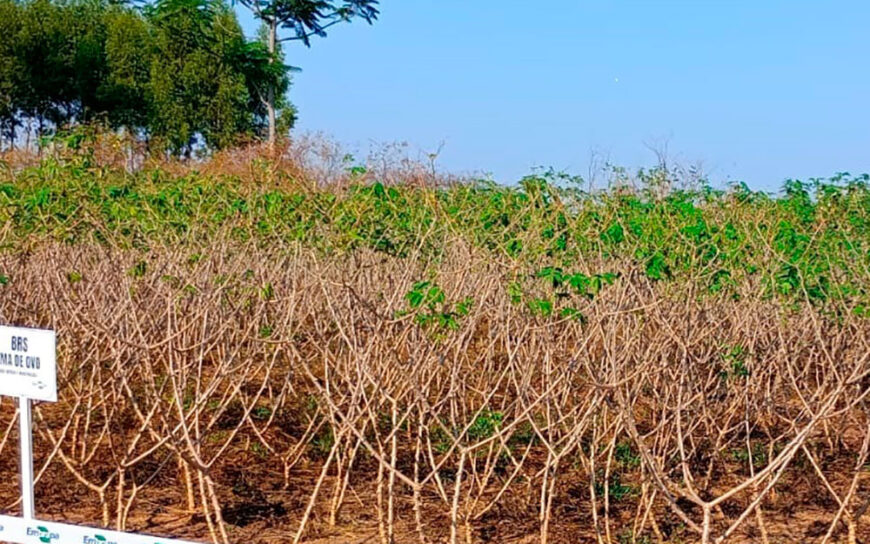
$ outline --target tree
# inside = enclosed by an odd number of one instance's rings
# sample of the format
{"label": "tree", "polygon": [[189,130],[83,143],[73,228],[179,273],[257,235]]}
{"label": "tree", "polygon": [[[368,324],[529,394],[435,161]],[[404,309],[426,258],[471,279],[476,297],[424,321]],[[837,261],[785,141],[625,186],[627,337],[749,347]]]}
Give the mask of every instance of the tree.
{"label": "tree", "polygon": [[15,0],[0,0],[0,145],[6,137],[11,147],[14,143],[15,137],[15,130],[18,125],[18,119],[17,110],[21,104],[22,92],[20,82],[17,75],[20,71],[19,61],[15,49],[15,39],[20,32],[22,17],[22,8]]}
{"label": "tree", "polygon": [[285,117],[292,122],[293,108],[283,99],[289,86],[289,73],[268,49],[264,39],[247,41],[236,16],[225,0],[157,0],[142,7],[120,0],[0,0],[0,139],[12,144],[23,135],[29,146],[31,134],[45,135],[67,126],[96,122],[111,129],[126,131],[131,138],[147,137],[151,149],[189,155],[195,147],[218,149],[263,133],[268,113],[259,97],[269,88],[283,95],[274,104],[285,111]]}
{"label": "tree", "polygon": [[[281,44],[288,41],[300,41],[308,47],[312,37],[325,37],[327,29],[337,24],[350,21],[355,18],[360,18],[372,25],[379,15],[378,0],[237,0],[254,14],[266,27],[266,44],[272,64],[279,62]],[[274,148],[277,133],[279,89],[271,84],[260,98],[266,110],[268,130],[268,140],[270,148]],[[281,38],[277,37],[279,29],[288,30],[288,36]]]}
{"label": "tree", "polygon": [[107,121],[112,128],[125,128],[131,135],[148,128],[148,89],[150,81],[150,68],[154,55],[154,34],[148,21],[139,11],[120,6],[114,6],[106,13],[106,24],[107,30],[105,47],[108,73],[100,90],[102,102],[106,108]]}
{"label": "tree", "polygon": [[15,1],[18,23],[11,26],[5,15],[0,36],[0,72],[12,71],[0,77],[0,87],[4,87],[3,113],[6,118],[5,123],[14,139],[14,127],[24,125],[29,135],[30,125],[36,123],[38,133],[75,122],[84,123],[103,117],[108,107],[104,100],[108,97],[105,87],[108,70],[106,51],[107,34],[106,15],[109,5],[101,1],[75,0],[60,2],[49,0]]}
{"label": "tree", "polygon": [[275,100],[274,107],[280,114],[278,120],[278,130],[288,132],[295,122],[296,114],[296,109],[287,99],[287,92],[290,86],[290,71],[283,63],[283,58],[280,51],[277,56],[277,62],[273,62],[273,56],[266,47],[266,27],[261,26],[256,40],[244,43],[242,47],[238,49],[236,63],[244,74],[248,85],[249,101],[248,109],[254,116],[254,130],[257,135],[262,136],[268,132],[268,111],[264,101],[260,98],[266,95],[269,89],[274,89]]}
{"label": "tree", "polygon": [[61,6],[47,0],[36,0],[23,3],[22,22],[18,35],[13,38],[13,46],[18,62],[18,71],[14,75],[20,94],[20,102],[17,107],[27,119],[35,121],[39,135],[47,123],[58,125],[70,116],[69,107],[74,95],[75,81],[75,52],[72,42],[69,16]]}
{"label": "tree", "polygon": [[[189,155],[200,136],[207,147],[220,148],[233,144],[240,136],[250,133],[254,121],[252,112],[248,110],[249,101],[248,88],[244,70],[257,63],[256,59],[249,58],[245,40],[234,13],[218,0],[159,0],[148,14],[155,27],[155,55],[151,64],[149,86],[151,117],[149,125],[154,136],[173,152]],[[267,64],[264,53],[263,64]]]}

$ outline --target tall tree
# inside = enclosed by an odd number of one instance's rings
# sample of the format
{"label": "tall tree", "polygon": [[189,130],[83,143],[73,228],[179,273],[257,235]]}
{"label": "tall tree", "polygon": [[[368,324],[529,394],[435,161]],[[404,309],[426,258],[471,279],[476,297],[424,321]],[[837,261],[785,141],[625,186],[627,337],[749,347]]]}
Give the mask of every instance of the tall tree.
{"label": "tall tree", "polygon": [[14,30],[0,32],[0,57],[10,53],[13,58],[2,61],[3,66],[11,66],[13,70],[9,77],[0,76],[6,86],[13,88],[15,99],[10,112],[15,118],[15,124],[28,121],[35,122],[40,131],[75,122],[89,122],[104,116],[107,110],[105,86],[108,70],[106,54],[107,31],[106,14],[110,7],[104,0],[68,0],[63,2],[48,0],[17,1],[19,21]]}
{"label": "tall tree", "polygon": [[232,9],[224,0],[157,0],[141,9],[123,0],[0,0],[0,135],[14,143],[17,128],[23,126],[27,142],[35,127],[38,134],[51,132],[64,126],[98,121],[113,129],[126,129],[131,137],[147,136],[155,149],[188,155],[196,145],[214,150],[263,133],[268,115],[259,96],[272,88],[283,96],[275,103],[292,115],[293,109],[282,99],[289,85],[289,74],[281,62],[275,62],[263,39],[247,41]]}
{"label": "tall tree", "polygon": [[277,62],[273,62],[273,57],[266,47],[266,28],[261,26],[256,40],[245,42],[243,46],[237,50],[237,58],[236,63],[245,75],[248,86],[249,98],[248,108],[254,115],[255,133],[260,137],[268,132],[268,113],[265,102],[260,98],[266,96],[269,89],[273,89],[275,97],[275,108],[279,113],[277,124],[279,133],[282,129],[286,132],[294,125],[296,117],[296,109],[287,98],[287,92],[290,86],[290,71],[283,63],[283,57],[279,50]]}
{"label": "tall tree", "polygon": [[70,105],[73,100],[75,84],[75,52],[73,48],[69,24],[73,23],[61,6],[48,0],[35,0],[23,3],[22,24],[13,46],[18,60],[18,71],[15,75],[21,94],[20,110],[27,119],[34,121],[40,133],[46,124],[60,124],[70,117]]}
{"label": "tall tree", "polygon": [[153,29],[149,22],[139,11],[120,6],[111,6],[106,15],[106,54],[108,74],[101,88],[102,101],[107,109],[107,120],[112,128],[126,128],[131,134],[146,130],[148,126],[150,67],[155,55],[155,42]]}
{"label": "tall tree", "polygon": [[4,139],[8,139],[10,146],[14,145],[15,131],[18,125],[18,110],[22,97],[22,91],[18,75],[20,71],[19,60],[15,50],[16,38],[20,32],[23,10],[20,4],[14,0],[0,0],[0,148]]}
{"label": "tall tree", "polygon": [[[355,18],[360,18],[372,25],[379,15],[378,0],[237,0],[254,14],[266,26],[266,47],[271,56],[270,62],[279,63],[281,43],[292,41],[300,41],[309,47],[313,37],[325,37],[327,29],[340,23],[349,22]],[[279,96],[277,87],[271,84],[261,98],[266,110],[268,129],[268,140],[270,147],[274,148],[277,132],[277,107]],[[285,30],[288,34],[282,38],[278,36],[279,30]]]}
{"label": "tall tree", "polygon": [[242,37],[242,33],[233,13],[217,0],[159,0],[150,12],[150,17],[155,26],[155,53],[150,70],[149,91],[151,114],[150,125],[154,136],[174,152],[190,154],[200,135],[210,147],[223,147],[231,143],[237,135],[246,131],[247,91],[243,75],[232,64],[234,49]]}

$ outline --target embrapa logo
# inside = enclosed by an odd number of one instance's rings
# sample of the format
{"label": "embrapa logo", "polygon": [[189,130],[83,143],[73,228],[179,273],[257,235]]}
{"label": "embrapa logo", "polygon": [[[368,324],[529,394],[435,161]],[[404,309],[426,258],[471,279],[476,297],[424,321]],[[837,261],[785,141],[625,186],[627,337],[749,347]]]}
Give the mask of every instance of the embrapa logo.
{"label": "embrapa logo", "polygon": [[89,536],[84,536],[82,544],[117,544],[116,542],[107,540],[107,538],[99,534],[95,534],[93,537]]}
{"label": "embrapa logo", "polygon": [[46,527],[41,526],[37,526],[36,528],[27,527],[26,532],[27,536],[33,536],[37,537],[39,541],[45,544],[50,544],[52,540],[59,539],[59,534],[50,532]]}

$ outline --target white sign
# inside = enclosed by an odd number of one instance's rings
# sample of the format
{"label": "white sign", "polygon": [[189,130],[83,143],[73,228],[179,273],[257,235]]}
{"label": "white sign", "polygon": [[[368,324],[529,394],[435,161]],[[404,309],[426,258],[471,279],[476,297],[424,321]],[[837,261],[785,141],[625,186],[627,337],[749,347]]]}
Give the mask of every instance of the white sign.
{"label": "white sign", "polygon": [[18,517],[0,515],[0,541],[27,544],[196,544],[188,541],[163,538],[139,534],[127,533],[39,520],[30,520]]}
{"label": "white sign", "polygon": [[54,331],[4,326],[0,326],[0,395],[19,397],[20,477],[22,492],[22,517],[0,515],[0,541],[22,544],[194,544],[187,541],[120,532],[39,520],[35,518],[33,489],[34,483],[32,446],[32,418],[30,400],[57,402],[56,365],[56,336]]}
{"label": "white sign", "polygon": [[56,365],[56,338],[55,331],[27,328],[0,326],[0,395],[19,397],[25,397],[29,399],[53,402],[57,402]]}

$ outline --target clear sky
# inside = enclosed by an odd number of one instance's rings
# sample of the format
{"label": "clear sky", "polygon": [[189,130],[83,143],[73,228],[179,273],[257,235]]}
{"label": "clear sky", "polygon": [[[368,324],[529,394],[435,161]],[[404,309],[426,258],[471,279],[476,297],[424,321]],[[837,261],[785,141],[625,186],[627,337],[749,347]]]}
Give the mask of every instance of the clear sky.
{"label": "clear sky", "polygon": [[[413,155],[443,148],[437,164],[442,169],[458,173],[489,172],[500,182],[513,183],[539,165],[585,175],[592,152],[629,168],[655,164],[655,155],[647,148],[667,142],[671,157],[683,163],[701,162],[713,181],[743,180],[755,189],[776,190],[784,179],[831,175],[837,171],[870,172],[870,2],[809,0],[695,1],[623,0],[381,0],[381,18],[371,27],[360,21],[333,28],[327,38],[315,40],[309,50],[296,41],[285,47],[286,61],[303,69],[295,78],[290,97],[300,110],[299,131],[323,131],[363,157],[374,143],[407,142]],[[244,16],[246,30],[253,34],[253,24]]]}

